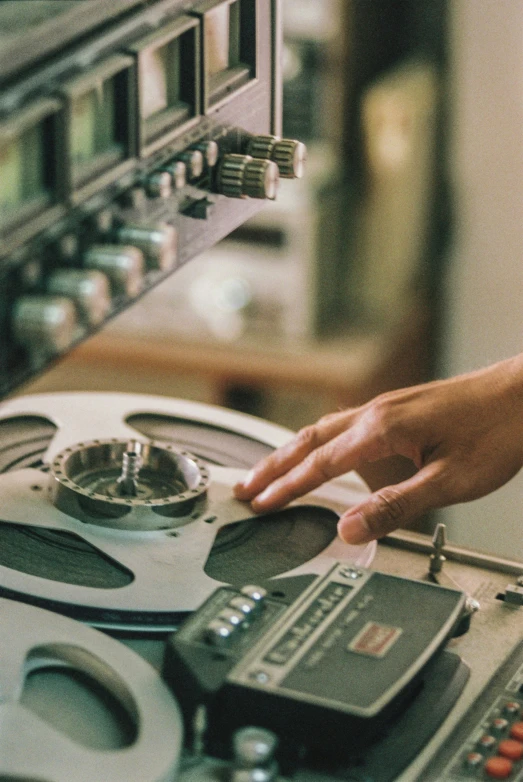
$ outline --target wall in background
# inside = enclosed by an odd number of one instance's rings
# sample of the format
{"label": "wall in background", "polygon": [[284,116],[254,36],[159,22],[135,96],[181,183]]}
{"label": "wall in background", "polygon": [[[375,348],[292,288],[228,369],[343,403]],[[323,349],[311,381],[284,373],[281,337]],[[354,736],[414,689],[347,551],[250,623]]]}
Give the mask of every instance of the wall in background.
{"label": "wall in background", "polygon": [[[520,352],[523,348],[523,5],[522,0],[455,0],[451,5],[451,86],[452,146],[450,168],[454,187],[456,218],[454,247],[449,267],[442,372],[446,375],[470,370]],[[451,538],[456,542],[470,544],[511,557],[523,558],[523,472],[512,482],[488,497],[443,511],[440,518],[448,524]]]}

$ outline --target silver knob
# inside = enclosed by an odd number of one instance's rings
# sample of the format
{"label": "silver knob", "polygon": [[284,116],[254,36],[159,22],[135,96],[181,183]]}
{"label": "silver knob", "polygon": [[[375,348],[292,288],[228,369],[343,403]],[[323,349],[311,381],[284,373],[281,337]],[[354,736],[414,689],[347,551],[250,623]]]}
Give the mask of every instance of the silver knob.
{"label": "silver knob", "polygon": [[106,274],[110,281],[112,295],[117,296],[123,295],[130,297],[136,297],[142,288],[144,272],[144,256],[140,249],[134,246],[109,245],[96,245],[90,248],[85,254],[83,259],[85,268],[98,270]]}
{"label": "silver knob", "polygon": [[246,597],[254,601],[256,606],[259,608],[263,603],[267,595],[267,590],[262,587],[255,585],[246,585],[241,588],[241,594]]}
{"label": "silver knob", "polygon": [[151,269],[166,271],[173,269],[177,260],[177,230],[169,224],[160,224],[155,226],[125,225],[117,230],[117,240],[125,245],[132,245],[143,252],[147,265]]}
{"label": "silver knob", "polygon": [[272,731],[258,726],[247,726],[236,731],[233,736],[233,752],[236,765],[245,768],[253,768],[262,766],[266,766],[273,760],[275,751],[278,744],[278,738]]}
{"label": "silver knob", "polygon": [[248,143],[246,152],[254,158],[269,159],[276,163],[281,177],[286,178],[301,178],[304,173],[305,164],[307,153],[306,146],[302,142],[292,139],[283,139],[277,136],[267,135],[258,135],[251,138]]}
{"label": "silver knob", "polygon": [[186,186],[187,178],[187,165],[181,160],[176,160],[164,166],[164,170],[171,176],[174,190],[179,190]]}
{"label": "silver knob", "polygon": [[27,295],[17,300],[14,305],[12,319],[12,327],[14,336],[17,343],[26,348],[36,362],[67,350],[73,343],[77,335],[77,318],[76,307],[70,299],[61,296]]}
{"label": "silver knob", "polygon": [[200,151],[202,153],[206,166],[210,168],[214,167],[218,161],[219,149],[218,144],[214,141],[204,141],[193,145],[191,149]]}
{"label": "silver knob", "polygon": [[204,169],[204,157],[202,153],[199,149],[189,149],[177,155],[177,159],[185,163],[187,174],[187,179],[191,180],[199,178],[202,174]]}
{"label": "silver knob", "polygon": [[223,647],[228,645],[235,631],[235,627],[225,620],[218,619],[211,620],[207,626],[204,633],[206,641],[214,646]]}
{"label": "silver knob", "polygon": [[230,608],[223,608],[219,615],[217,619],[223,620],[229,623],[235,627],[239,627],[244,624],[246,619],[246,615],[241,611]]}
{"label": "silver knob", "polygon": [[103,322],[111,307],[111,296],[109,280],[105,274],[98,270],[74,269],[56,269],[47,280],[47,291],[52,294],[72,298],[75,302],[80,316],[87,325],[95,326]]}
{"label": "silver knob", "polygon": [[153,172],[147,177],[146,184],[146,188],[148,195],[152,197],[167,198],[172,194],[173,184],[173,180],[171,175],[167,170]]}
{"label": "silver knob", "polygon": [[240,198],[245,197],[275,199],[279,178],[278,166],[270,160],[256,159],[248,155],[229,154],[224,156],[219,166],[216,183],[219,192],[229,197]]}

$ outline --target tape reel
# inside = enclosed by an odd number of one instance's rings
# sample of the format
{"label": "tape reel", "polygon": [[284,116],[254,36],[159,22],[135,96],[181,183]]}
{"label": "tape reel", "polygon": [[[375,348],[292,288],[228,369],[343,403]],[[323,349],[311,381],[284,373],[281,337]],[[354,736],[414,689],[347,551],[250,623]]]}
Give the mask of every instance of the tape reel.
{"label": "tape reel", "polygon": [[177,703],[154,669],[140,657],[106,635],[65,617],[31,606],[0,598],[0,779],[45,780],[49,782],[92,782],[97,779],[118,782],[165,782],[175,779],[181,750],[183,728]]}
{"label": "tape reel", "polygon": [[253,417],[209,405],[152,396],[102,393],[63,393],[22,397],[6,402],[0,411],[0,508],[0,591],[3,595],[41,605],[101,627],[116,630],[170,630],[178,624],[182,614],[195,609],[221,583],[245,583],[276,576],[323,572],[335,560],[346,559],[365,567],[372,563],[375,544],[362,547],[346,546],[336,536],[337,515],[369,493],[363,482],[353,473],[330,483],[279,513],[257,519],[247,505],[233,500],[231,490],[246,468],[293,436],[288,430]]}

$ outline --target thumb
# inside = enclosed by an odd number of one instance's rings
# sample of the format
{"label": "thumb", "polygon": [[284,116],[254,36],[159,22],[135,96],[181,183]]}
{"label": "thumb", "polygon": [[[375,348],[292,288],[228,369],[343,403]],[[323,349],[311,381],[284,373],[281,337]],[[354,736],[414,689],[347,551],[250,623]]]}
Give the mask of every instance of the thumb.
{"label": "thumb", "polygon": [[441,494],[437,489],[432,469],[424,468],[411,478],[399,484],[382,488],[357,505],[345,512],[338,521],[338,534],[346,543],[361,544],[380,538],[399,527],[403,527],[429,510],[439,506],[441,502]]}

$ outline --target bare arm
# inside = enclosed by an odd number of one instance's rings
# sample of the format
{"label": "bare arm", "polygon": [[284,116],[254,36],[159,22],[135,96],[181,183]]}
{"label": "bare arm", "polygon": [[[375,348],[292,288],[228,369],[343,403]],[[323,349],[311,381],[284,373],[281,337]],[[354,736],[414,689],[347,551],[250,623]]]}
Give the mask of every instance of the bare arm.
{"label": "bare arm", "polygon": [[328,480],[373,461],[395,454],[410,458],[419,470],[415,475],[401,483],[381,489],[342,515],[338,525],[339,534],[346,542],[361,543],[384,536],[395,528],[407,525],[428,510],[478,498],[500,487],[514,476],[523,465],[523,354],[475,372],[384,394],[360,407],[332,414],[301,430],[292,441],[261,461],[235,489],[236,498],[251,502],[254,511],[258,513],[276,509],[316,488]]}

